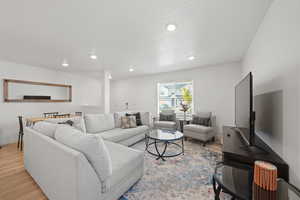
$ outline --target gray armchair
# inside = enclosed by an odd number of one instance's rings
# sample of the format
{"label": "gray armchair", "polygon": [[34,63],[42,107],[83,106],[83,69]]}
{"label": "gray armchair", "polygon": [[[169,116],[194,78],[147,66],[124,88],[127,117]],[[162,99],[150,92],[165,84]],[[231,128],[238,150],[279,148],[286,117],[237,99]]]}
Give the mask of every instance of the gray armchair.
{"label": "gray armchair", "polygon": [[200,112],[193,115],[193,118],[190,124],[184,126],[183,131],[184,129],[184,136],[199,140],[203,142],[203,146],[205,146],[207,142],[216,140],[215,139],[216,131],[216,119],[214,115],[213,117],[211,112]]}
{"label": "gray armchair", "polygon": [[176,121],[176,112],[175,114],[174,110],[165,110],[161,112],[159,118],[154,118],[154,124],[153,122],[154,128],[169,130],[176,130],[177,126]]}

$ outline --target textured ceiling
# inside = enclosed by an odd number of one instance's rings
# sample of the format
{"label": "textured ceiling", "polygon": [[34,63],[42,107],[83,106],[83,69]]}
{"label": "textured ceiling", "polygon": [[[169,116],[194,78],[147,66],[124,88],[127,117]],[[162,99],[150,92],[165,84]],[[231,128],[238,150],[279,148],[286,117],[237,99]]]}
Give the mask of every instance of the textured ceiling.
{"label": "textured ceiling", "polygon": [[[93,74],[105,70],[110,70],[115,79],[132,76],[186,69],[204,65],[236,61],[242,58],[250,43],[266,11],[272,0],[130,0],[126,1],[118,0],[50,0],[46,1],[36,0],[21,1],[17,0],[1,0],[0,13],[0,59],[25,64],[75,72],[81,72]],[[173,32],[166,31],[166,26],[169,22],[177,25],[177,30]],[[97,61],[89,60],[89,53],[94,49],[98,57]],[[65,69],[61,67],[61,62],[65,57],[71,65]],[[134,66],[135,71],[131,73],[127,72],[130,66]],[[193,55],[197,58],[190,62],[187,57]]]}

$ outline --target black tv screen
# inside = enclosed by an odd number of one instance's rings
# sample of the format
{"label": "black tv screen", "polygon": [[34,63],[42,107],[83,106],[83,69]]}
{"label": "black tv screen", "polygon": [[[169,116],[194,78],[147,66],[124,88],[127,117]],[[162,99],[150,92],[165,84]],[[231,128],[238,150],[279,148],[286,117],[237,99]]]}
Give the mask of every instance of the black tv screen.
{"label": "black tv screen", "polygon": [[248,145],[253,145],[254,127],[254,121],[252,113],[253,113],[253,80],[252,73],[249,73],[245,78],[236,85],[235,90],[235,124],[242,137]]}

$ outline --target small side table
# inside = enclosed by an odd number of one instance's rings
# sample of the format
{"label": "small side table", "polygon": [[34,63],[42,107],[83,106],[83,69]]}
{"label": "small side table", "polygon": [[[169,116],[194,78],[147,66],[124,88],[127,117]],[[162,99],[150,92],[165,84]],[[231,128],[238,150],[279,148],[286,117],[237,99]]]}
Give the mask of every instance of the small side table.
{"label": "small side table", "polygon": [[183,126],[186,124],[190,124],[191,120],[192,119],[185,119],[187,120],[182,119],[178,119],[180,126],[180,130],[183,134]]}
{"label": "small side table", "polygon": [[221,191],[230,195],[231,196],[231,200],[251,200],[252,198],[252,189],[253,171],[251,167],[242,165],[234,166],[224,165],[223,163],[219,163],[215,169],[215,172],[213,176],[213,188],[215,195],[215,200],[220,200],[219,194],[220,196]]}
{"label": "small side table", "polygon": [[299,189],[283,180],[284,179],[277,179],[277,191],[267,191],[253,184],[253,171],[252,167],[244,165],[231,166],[221,163],[215,168],[215,172],[212,180],[213,184],[213,188],[215,195],[215,200],[220,200],[219,196],[222,191],[227,194],[231,195],[231,200],[264,200],[269,199],[282,200],[291,199],[296,200],[300,200],[300,193]]}

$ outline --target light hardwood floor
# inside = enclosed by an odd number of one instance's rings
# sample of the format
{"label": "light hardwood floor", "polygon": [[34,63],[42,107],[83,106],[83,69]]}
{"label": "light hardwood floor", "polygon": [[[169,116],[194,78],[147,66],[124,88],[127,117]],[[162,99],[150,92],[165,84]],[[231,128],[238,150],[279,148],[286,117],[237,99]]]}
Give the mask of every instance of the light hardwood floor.
{"label": "light hardwood floor", "polygon": [[4,146],[0,149],[0,200],[45,200],[47,199],[39,187],[25,170],[23,162],[23,153],[18,150],[16,144],[12,144]]}

